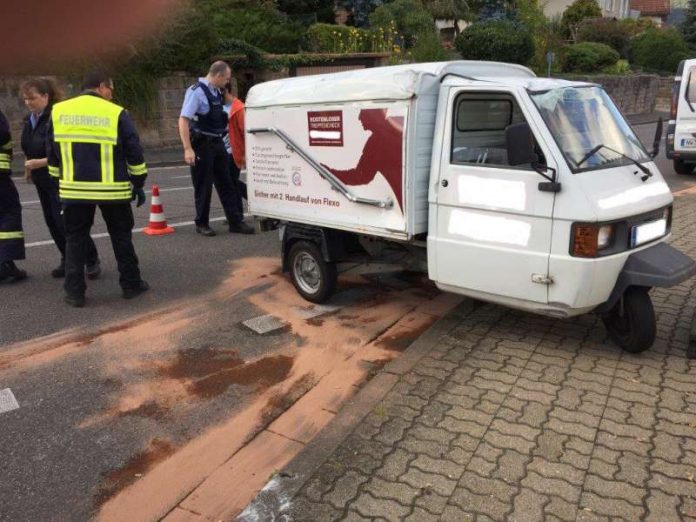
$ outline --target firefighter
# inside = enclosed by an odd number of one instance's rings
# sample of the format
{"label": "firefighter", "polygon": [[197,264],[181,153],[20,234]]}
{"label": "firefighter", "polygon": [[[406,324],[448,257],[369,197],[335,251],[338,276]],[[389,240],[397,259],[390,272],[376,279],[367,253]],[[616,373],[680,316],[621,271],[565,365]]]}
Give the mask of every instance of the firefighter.
{"label": "firefighter", "polygon": [[25,279],[27,275],[25,271],[20,269],[13,262],[25,258],[24,234],[22,228],[21,206],[18,193],[11,177],[12,144],[8,120],[0,110],[0,281],[15,282]]}
{"label": "firefighter", "polygon": [[130,202],[137,199],[137,207],[145,203],[144,185],[147,173],[138,134],[128,113],[121,107],[111,102],[114,87],[111,77],[103,72],[93,72],[84,77],[82,95],[54,105],[48,132],[48,166],[50,174],[59,178],[59,194],[63,209],[66,238],[65,281],[65,300],[70,306],[84,307],[86,286],[84,268],[88,250],[90,231],[98,205],[107,227],[118,266],[123,298],[134,298],[150,288],[141,278],[139,264],[132,241],[134,218]]}

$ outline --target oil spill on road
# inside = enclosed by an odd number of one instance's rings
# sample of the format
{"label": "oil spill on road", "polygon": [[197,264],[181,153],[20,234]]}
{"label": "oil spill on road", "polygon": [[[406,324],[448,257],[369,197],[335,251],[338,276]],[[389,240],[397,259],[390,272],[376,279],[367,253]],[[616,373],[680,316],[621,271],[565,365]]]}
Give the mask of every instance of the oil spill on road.
{"label": "oil spill on road", "polygon": [[292,384],[290,388],[284,392],[273,395],[266,404],[261,413],[261,418],[260,427],[263,429],[293,405],[316,385],[318,380],[314,373],[310,373],[303,376]]}
{"label": "oil spill on road", "polygon": [[257,391],[262,391],[285,380],[288,376],[295,358],[283,355],[265,357],[259,360],[230,368],[222,369],[193,382],[188,387],[189,391],[201,398],[210,399],[225,393],[230,386],[237,385],[254,386]]}
{"label": "oil spill on road", "polygon": [[140,417],[149,418],[157,420],[161,420],[168,412],[169,408],[165,407],[154,401],[148,401],[133,409],[119,412],[118,417]]}
{"label": "oil spill on road", "polygon": [[231,369],[243,365],[244,361],[240,358],[237,350],[222,349],[218,350],[214,350],[209,347],[199,348],[200,349],[190,348],[177,351],[176,359],[169,365],[160,369],[159,373],[163,376],[174,379],[205,377],[220,371]]}
{"label": "oil spill on road", "polygon": [[149,443],[148,447],[144,450],[135,455],[122,466],[106,473],[104,482],[100,486],[97,494],[95,495],[93,507],[98,508],[107,501],[119,492],[135,482],[157,463],[167,458],[175,452],[175,447],[167,441],[157,438],[153,438]]}

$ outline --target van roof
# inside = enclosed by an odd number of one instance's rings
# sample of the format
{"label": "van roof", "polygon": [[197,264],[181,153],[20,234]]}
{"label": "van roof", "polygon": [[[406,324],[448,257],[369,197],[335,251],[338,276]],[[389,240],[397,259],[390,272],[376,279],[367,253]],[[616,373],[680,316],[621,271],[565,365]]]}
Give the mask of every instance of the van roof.
{"label": "van roof", "polygon": [[245,105],[250,108],[283,105],[309,104],[354,101],[408,99],[418,94],[421,87],[421,81],[424,76],[441,77],[450,74],[461,76],[471,79],[485,78],[490,79],[507,79],[503,83],[508,84],[508,80],[528,81],[537,77],[530,69],[519,65],[496,62],[474,61],[452,61],[411,64],[355,70],[337,73],[289,78],[271,81],[256,85],[249,92]]}

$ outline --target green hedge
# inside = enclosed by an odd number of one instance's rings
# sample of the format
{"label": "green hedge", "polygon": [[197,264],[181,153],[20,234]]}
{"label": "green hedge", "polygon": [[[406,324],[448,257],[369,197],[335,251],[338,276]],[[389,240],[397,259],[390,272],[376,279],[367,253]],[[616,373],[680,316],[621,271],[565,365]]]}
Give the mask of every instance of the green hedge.
{"label": "green hedge", "polygon": [[647,71],[670,73],[675,73],[680,61],[691,56],[689,48],[679,31],[674,28],[662,29],[652,28],[647,30],[641,35],[633,39],[630,52],[631,62]]}
{"label": "green hedge", "polygon": [[620,57],[618,52],[605,44],[594,42],[583,42],[577,44],[571,45],[566,48],[563,69],[566,72],[580,72],[587,73],[598,72],[605,68],[610,67],[617,63]]}
{"label": "green hedge", "polygon": [[313,52],[345,53],[346,52],[372,52],[372,34],[366,30],[342,25],[319,23],[310,26],[303,40],[303,48],[308,51]]}
{"label": "green hedge", "polygon": [[527,65],[535,53],[534,42],[530,32],[525,26],[519,23],[506,20],[491,21],[475,23],[465,29],[455,40],[455,46],[464,59],[481,60],[488,60],[522,64]]}

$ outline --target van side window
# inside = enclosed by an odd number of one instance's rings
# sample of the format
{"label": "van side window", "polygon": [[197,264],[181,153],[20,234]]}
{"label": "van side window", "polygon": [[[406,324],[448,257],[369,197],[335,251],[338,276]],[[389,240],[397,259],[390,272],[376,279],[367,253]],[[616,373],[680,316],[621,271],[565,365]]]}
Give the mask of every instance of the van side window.
{"label": "van side window", "polygon": [[[454,125],[452,139],[451,164],[473,164],[489,166],[505,166],[517,169],[531,169],[531,166],[523,166],[519,165],[511,167],[508,162],[505,129],[510,125],[524,122],[525,118],[513,97],[507,94],[495,93],[463,93],[457,99],[455,103]],[[541,163],[544,157],[538,149]]]}

